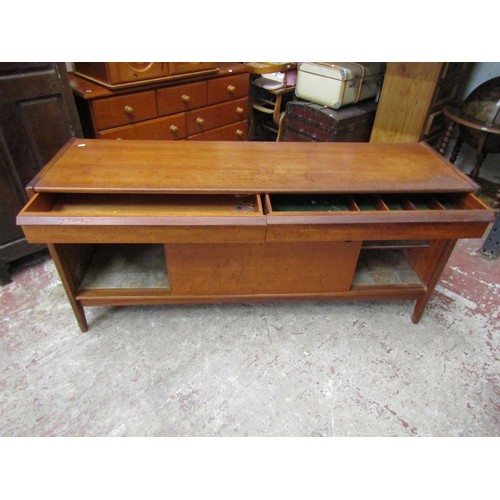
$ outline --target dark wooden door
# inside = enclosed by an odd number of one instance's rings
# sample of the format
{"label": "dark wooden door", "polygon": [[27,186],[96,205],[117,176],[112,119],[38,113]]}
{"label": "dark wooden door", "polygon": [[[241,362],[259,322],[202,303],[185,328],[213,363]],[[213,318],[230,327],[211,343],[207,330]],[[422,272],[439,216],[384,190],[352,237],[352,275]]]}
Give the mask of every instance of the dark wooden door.
{"label": "dark wooden door", "polygon": [[67,76],[65,63],[29,62],[12,63],[0,63],[0,280],[2,284],[9,281],[7,270],[7,263],[40,249],[41,245],[31,245],[26,242],[20,227],[16,226],[15,217],[27,200],[24,188],[43,166],[65,143],[71,137],[83,137],[74,100]]}

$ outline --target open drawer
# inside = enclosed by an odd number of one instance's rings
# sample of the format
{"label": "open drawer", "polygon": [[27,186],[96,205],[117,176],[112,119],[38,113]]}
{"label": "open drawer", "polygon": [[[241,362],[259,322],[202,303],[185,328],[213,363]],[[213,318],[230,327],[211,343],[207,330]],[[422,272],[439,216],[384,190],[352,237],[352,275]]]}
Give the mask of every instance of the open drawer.
{"label": "open drawer", "polygon": [[246,242],[264,241],[266,220],[263,211],[260,197],[255,195],[195,195],[173,194],[122,194],[70,193],[37,193],[18,215],[17,223],[22,226],[28,241],[34,243],[142,243]]}
{"label": "open drawer", "polygon": [[409,194],[320,194],[266,194],[265,199],[265,209],[268,227],[266,238],[270,241],[323,240],[353,240],[440,239],[448,239],[472,237],[481,237],[489,222],[494,219],[494,213],[475,196],[469,193],[445,194],[414,193]]}

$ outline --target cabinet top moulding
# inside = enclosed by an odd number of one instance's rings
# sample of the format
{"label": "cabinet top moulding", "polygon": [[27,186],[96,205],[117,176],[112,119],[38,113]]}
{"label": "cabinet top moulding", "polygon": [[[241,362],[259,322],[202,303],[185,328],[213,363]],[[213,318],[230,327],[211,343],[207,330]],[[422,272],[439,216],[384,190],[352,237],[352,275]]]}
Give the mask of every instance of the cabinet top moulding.
{"label": "cabinet top moulding", "polygon": [[477,190],[476,184],[426,144],[323,143],[213,142],[198,142],[85,139],[71,139],[62,154],[53,159],[31,186],[35,192],[100,193],[233,193],[251,194],[307,192],[324,193],[469,193]]}
{"label": "cabinet top moulding", "polygon": [[133,82],[133,85],[128,84],[123,86],[117,86],[111,89],[95,81],[91,81],[88,77],[81,76],[75,73],[68,73],[69,81],[74,93],[81,98],[88,100],[119,95],[124,93],[129,94],[132,92],[165,87],[186,83],[198,81],[205,81],[209,79],[243,73],[248,73],[248,66],[240,63],[217,63],[217,70],[195,74],[180,74],[169,77]]}

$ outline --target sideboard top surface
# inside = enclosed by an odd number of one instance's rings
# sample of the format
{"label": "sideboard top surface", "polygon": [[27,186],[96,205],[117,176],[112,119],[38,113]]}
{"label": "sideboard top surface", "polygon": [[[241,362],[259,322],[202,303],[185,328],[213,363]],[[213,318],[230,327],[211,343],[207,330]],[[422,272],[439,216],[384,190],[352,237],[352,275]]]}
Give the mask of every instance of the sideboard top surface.
{"label": "sideboard top surface", "polygon": [[337,193],[472,192],[477,189],[476,184],[427,145],[419,144],[251,142],[134,141],[130,140],[73,139],[62,149],[33,181],[32,186],[36,192],[59,192],[172,193],[245,193],[314,192]]}

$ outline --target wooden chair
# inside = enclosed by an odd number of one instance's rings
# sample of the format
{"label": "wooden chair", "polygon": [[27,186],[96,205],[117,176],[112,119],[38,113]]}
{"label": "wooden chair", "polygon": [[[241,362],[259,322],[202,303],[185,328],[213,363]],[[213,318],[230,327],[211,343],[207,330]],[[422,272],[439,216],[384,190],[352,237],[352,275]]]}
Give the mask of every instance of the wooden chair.
{"label": "wooden chair", "polygon": [[[281,140],[283,119],[287,101],[293,100],[295,89],[295,82],[287,82],[287,72],[292,71],[296,69],[296,63],[257,63],[247,63],[250,75],[254,76],[251,80],[251,90],[250,94],[252,105],[252,113],[248,135],[249,139],[255,138],[256,134],[263,131],[276,138],[276,142]],[[259,85],[259,77],[262,75],[279,72],[285,73],[283,84],[280,88],[269,89]]]}

